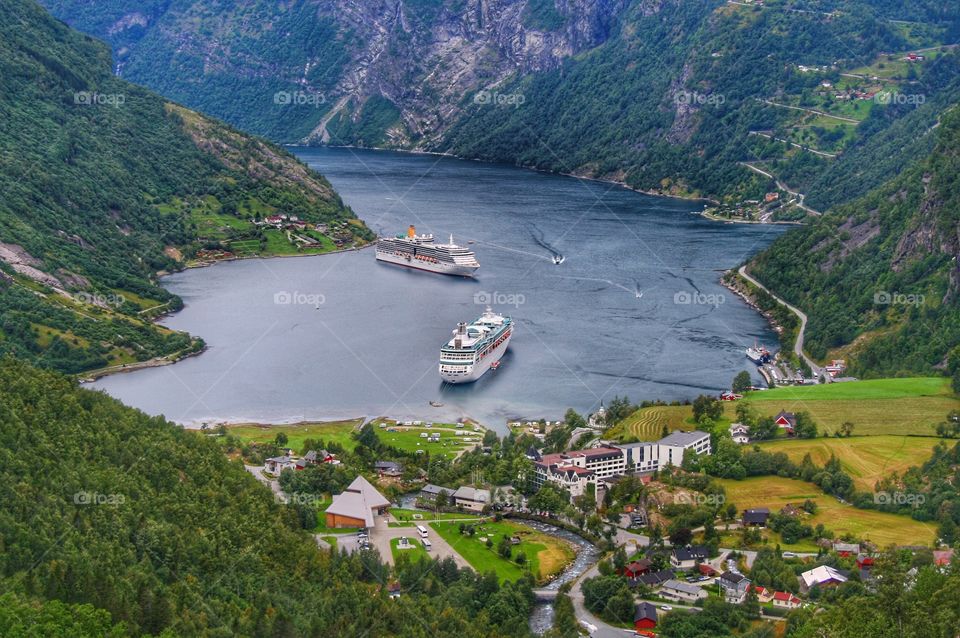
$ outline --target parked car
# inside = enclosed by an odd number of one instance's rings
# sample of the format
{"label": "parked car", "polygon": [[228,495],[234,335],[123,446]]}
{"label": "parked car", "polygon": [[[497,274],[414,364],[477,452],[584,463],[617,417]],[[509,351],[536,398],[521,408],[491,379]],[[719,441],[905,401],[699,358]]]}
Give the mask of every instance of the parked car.
{"label": "parked car", "polygon": [[672,611],[672,606],[664,604],[666,605],[660,605],[660,609],[664,611]]}

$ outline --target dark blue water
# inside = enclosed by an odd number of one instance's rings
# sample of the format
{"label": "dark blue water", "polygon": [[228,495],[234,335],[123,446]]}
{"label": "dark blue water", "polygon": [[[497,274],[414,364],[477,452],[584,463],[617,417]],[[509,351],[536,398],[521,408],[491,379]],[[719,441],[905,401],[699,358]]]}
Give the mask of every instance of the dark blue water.
{"label": "dark blue water", "polygon": [[[381,415],[438,420],[469,415],[502,430],[505,420],[518,417],[558,417],[570,406],[587,413],[619,394],[633,399],[678,399],[726,389],[737,372],[749,368],[742,350],[749,344],[777,342],[764,320],[718,284],[721,273],[770,243],[782,229],[771,226],[721,224],[698,217],[699,204],[644,195],[614,186],[508,167],[429,156],[344,149],[297,149],[299,157],[327,176],[355,212],[379,233],[403,232],[410,223],[445,240],[450,232],[461,245],[471,241],[481,264],[476,280],[458,279],[377,263],[372,249],[314,257],[233,262],[168,276],[164,285],[184,299],[186,308],[163,323],[205,338],[210,351],[175,365],[105,378],[95,384],[130,404],[187,424],[212,419],[269,421]],[[468,386],[442,386],[436,370],[439,348],[458,321],[475,319],[488,302],[517,321],[515,336],[499,370]],[[553,265],[552,254],[566,256],[563,265]],[[444,402],[442,409],[428,406],[429,400]]]}

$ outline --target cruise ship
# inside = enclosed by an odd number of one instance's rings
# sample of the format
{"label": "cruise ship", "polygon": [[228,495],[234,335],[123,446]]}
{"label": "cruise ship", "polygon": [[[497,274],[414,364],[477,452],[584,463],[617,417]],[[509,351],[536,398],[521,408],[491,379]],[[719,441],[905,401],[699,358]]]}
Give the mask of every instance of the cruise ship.
{"label": "cruise ship", "polygon": [[471,277],[479,267],[475,254],[468,249],[454,244],[452,234],[448,244],[435,243],[432,234],[417,235],[415,227],[410,225],[406,235],[398,235],[392,238],[379,238],[376,247],[376,259],[382,261],[412,268],[444,274]]}
{"label": "cruise ship", "polygon": [[441,349],[439,365],[439,372],[443,381],[453,384],[469,383],[477,380],[489,369],[499,367],[499,361],[507,348],[512,335],[513,325],[512,319],[496,313],[488,306],[483,314],[471,324],[459,322],[453,336]]}

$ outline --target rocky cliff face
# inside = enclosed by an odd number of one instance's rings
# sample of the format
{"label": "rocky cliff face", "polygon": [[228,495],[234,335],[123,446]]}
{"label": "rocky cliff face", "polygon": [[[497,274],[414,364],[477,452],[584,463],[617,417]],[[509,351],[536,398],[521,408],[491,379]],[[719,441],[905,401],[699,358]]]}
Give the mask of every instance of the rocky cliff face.
{"label": "rocky cliff face", "polygon": [[363,115],[363,106],[372,95],[384,96],[400,110],[400,121],[391,130],[387,145],[421,147],[440,136],[461,111],[461,104],[478,90],[493,90],[513,74],[555,69],[563,59],[601,43],[608,37],[617,15],[624,9],[624,0],[570,0],[554,8],[555,15],[551,25],[531,26],[531,0],[470,0],[456,7],[443,5],[434,15],[427,15],[401,1],[389,0],[360,6],[349,0],[339,0],[327,12],[339,22],[342,28],[357,34],[362,46],[353,47],[351,58],[331,94],[336,98],[332,111],[305,137],[305,141],[331,141],[330,118],[347,117],[356,120]]}
{"label": "rocky cliff face", "polygon": [[[116,71],[125,78],[150,86],[183,103],[221,117],[245,129],[285,141],[336,141],[419,148],[441,135],[476,91],[495,87],[513,75],[555,69],[562,60],[604,42],[611,34],[628,0],[292,0],[278,5],[272,0],[225,1],[214,6],[199,0],[151,0],[135,3],[119,0],[95,7],[75,0],[46,0],[46,4],[56,15],[112,43],[117,57]],[[366,120],[375,120],[377,126],[364,128]]]}

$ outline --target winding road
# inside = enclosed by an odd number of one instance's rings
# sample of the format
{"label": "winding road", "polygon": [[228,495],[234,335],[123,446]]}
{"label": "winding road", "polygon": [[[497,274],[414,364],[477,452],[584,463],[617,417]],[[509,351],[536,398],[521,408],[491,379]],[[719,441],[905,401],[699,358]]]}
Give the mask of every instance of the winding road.
{"label": "winding road", "polygon": [[[805,329],[807,322],[807,315],[775,294],[746,272],[745,264],[738,269],[738,273],[745,279],[774,298],[778,303],[784,306],[799,317],[801,323],[798,331],[793,350],[796,355],[806,362],[815,378],[819,378],[823,372],[820,366],[807,356],[803,350]],[[825,375],[829,381],[831,375]]]}

